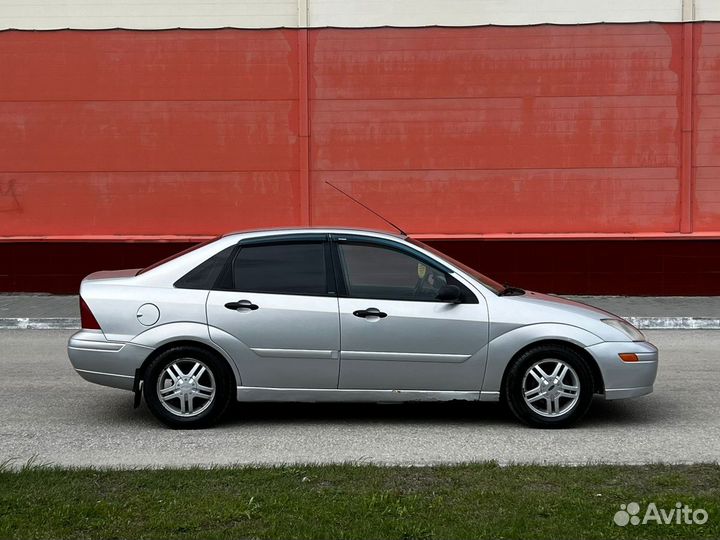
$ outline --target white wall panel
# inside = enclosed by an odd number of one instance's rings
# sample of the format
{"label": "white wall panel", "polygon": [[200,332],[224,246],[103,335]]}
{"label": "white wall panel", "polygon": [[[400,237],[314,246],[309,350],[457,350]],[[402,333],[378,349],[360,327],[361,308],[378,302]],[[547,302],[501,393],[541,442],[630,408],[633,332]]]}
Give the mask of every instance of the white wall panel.
{"label": "white wall panel", "polygon": [[715,21],[720,20],[720,0],[695,0],[695,10],[694,16],[695,20],[713,20]]}
{"label": "white wall panel", "polygon": [[296,27],[298,20],[298,5],[296,0],[79,0],[0,0],[0,29],[59,29],[63,28],[86,29],[122,28],[141,29],[241,27],[251,28]]}
{"label": "white wall panel", "polygon": [[[164,0],[0,0],[0,28],[37,29],[74,28],[78,29],[127,28],[140,29],[237,27],[242,28],[264,28],[310,26],[315,27],[333,26],[340,27],[413,26],[525,25],[546,23],[569,24],[605,22],[677,22],[683,20],[683,0]],[[686,13],[694,13],[695,20],[720,20],[720,0],[685,0]]]}
{"label": "white wall panel", "polygon": [[378,0],[310,0],[310,26],[340,26],[345,27],[368,26],[419,26],[434,25],[463,26],[493,24],[502,25],[520,25],[550,23],[568,24],[600,22],[681,21],[682,0],[402,0],[398,1]]}

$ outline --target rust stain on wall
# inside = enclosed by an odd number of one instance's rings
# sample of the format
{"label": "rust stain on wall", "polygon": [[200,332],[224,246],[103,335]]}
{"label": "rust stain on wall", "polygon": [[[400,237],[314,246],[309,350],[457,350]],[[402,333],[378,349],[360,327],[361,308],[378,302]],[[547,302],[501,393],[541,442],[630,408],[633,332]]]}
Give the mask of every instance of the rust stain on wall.
{"label": "rust stain on wall", "polygon": [[16,191],[16,182],[14,178],[12,178],[5,180],[0,180],[0,212],[4,213],[13,212],[20,212],[22,209]]}

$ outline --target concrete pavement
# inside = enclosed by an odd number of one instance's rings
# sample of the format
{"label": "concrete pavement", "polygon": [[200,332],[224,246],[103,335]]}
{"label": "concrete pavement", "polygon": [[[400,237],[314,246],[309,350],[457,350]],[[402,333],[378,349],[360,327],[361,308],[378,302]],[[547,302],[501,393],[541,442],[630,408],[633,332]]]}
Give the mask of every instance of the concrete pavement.
{"label": "concrete pavement", "polygon": [[498,404],[465,403],[394,405],[282,404],[238,405],[220,426],[206,431],[173,431],[158,425],[145,406],[133,410],[131,393],[89,384],[74,373],[64,352],[69,331],[4,331],[0,331],[0,394],[6,398],[0,413],[0,462],[11,459],[18,465],[34,457],[41,463],[128,467],[354,461],[400,464],[423,464],[491,460],[502,463],[523,462],[578,464],[590,462],[628,463],[667,462],[703,462],[720,460],[720,394],[716,391],[719,365],[720,331],[647,331],[648,338],[661,348],[661,364],[654,394],[633,400],[610,402],[596,399],[586,420],[575,428],[561,431],[535,430],[520,425]]}

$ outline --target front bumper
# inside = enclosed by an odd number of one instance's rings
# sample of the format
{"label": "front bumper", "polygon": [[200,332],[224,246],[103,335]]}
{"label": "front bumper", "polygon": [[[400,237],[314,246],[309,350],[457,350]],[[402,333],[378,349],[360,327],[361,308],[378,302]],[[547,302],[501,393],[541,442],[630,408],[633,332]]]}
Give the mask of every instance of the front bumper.
{"label": "front bumper", "polygon": [[[604,342],[585,348],[595,358],[603,378],[605,397],[609,400],[637,397],[651,393],[658,369],[658,349],[649,342]],[[635,353],[638,358],[638,362],[624,362],[619,358],[619,353]]]}
{"label": "front bumper", "polygon": [[101,331],[81,330],[70,337],[67,350],[71,364],[80,376],[89,382],[122,389],[133,390],[135,372],[154,349],[132,343],[112,342],[107,340]]}

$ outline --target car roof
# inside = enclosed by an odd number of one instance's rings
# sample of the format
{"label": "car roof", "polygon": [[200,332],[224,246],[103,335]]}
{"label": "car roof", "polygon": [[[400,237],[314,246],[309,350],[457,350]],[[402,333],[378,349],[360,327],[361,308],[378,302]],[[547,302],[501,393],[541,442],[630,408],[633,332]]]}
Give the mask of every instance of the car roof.
{"label": "car roof", "polygon": [[270,235],[313,233],[340,234],[350,234],[354,233],[371,236],[378,236],[404,240],[408,236],[386,231],[372,229],[339,227],[298,227],[288,228],[281,227],[277,228],[267,228],[251,229],[223,234],[222,237],[251,236],[261,236],[266,233]]}

